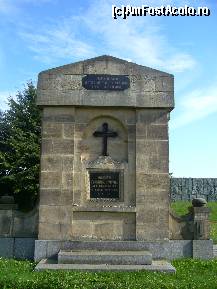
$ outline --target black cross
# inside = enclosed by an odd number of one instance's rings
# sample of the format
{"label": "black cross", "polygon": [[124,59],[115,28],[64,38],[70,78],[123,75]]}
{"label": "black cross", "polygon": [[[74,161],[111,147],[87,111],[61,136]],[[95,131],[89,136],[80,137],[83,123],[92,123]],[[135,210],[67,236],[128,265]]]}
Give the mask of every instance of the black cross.
{"label": "black cross", "polygon": [[102,127],[102,131],[95,131],[93,134],[93,136],[98,137],[102,137],[103,139],[103,146],[102,155],[104,156],[108,156],[107,151],[107,145],[108,137],[117,137],[117,132],[113,132],[108,130],[108,125],[107,123],[103,123]]}

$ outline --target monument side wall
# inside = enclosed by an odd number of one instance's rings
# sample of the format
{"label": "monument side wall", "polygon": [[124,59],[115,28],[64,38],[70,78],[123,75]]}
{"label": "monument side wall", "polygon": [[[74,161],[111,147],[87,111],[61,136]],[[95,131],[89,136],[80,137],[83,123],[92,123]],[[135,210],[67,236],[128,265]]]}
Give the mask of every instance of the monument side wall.
{"label": "monument side wall", "polygon": [[166,238],[169,238],[169,177],[168,170],[169,158],[168,135],[168,114],[167,110],[161,109],[155,109],[151,110],[145,109],[137,109],[136,138],[136,200],[137,216],[136,220],[137,224],[137,240],[158,240]]}
{"label": "monument side wall", "polygon": [[71,208],[73,191],[72,191],[74,156],[74,107],[67,108],[63,107],[46,107],[43,109],[42,124],[42,135],[41,158],[40,191],[39,222],[39,239],[69,239],[71,236],[71,223],[72,213]]}

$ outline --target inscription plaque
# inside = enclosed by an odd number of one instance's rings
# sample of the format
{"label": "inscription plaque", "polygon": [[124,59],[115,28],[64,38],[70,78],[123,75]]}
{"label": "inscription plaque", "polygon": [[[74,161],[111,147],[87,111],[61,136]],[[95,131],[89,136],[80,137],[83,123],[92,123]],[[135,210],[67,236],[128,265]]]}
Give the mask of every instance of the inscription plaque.
{"label": "inscription plaque", "polygon": [[119,189],[119,172],[90,172],[90,198],[101,198],[118,199],[120,194]]}
{"label": "inscription plaque", "polygon": [[121,91],[129,88],[130,86],[130,81],[128,77],[123,75],[103,75],[95,74],[93,75],[86,75],[86,76],[82,78],[82,85],[85,89],[90,90],[106,90]]}

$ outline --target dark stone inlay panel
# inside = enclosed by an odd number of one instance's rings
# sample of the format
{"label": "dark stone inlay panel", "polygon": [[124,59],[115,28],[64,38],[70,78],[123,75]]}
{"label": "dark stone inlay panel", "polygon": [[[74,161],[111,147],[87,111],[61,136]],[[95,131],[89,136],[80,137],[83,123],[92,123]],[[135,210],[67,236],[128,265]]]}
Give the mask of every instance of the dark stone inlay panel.
{"label": "dark stone inlay panel", "polygon": [[96,74],[92,75],[86,75],[86,76],[82,78],[82,85],[85,89],[90,90],[104,90],[117,91],[121,91],[129,88],[130,86],[130,81],[128,77],[123,75],[99,75]]}
{"label": "dark stone inlay panel", "polygon": [[118,199],[120,195],[120,191],[119,178],[120,175],[119,172],[90,172],[90,198],[101,198]]}

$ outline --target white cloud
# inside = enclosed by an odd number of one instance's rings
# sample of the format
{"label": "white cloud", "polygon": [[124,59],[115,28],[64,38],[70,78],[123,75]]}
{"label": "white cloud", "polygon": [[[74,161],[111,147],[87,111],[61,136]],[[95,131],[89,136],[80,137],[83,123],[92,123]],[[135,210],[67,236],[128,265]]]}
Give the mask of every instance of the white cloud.
{"label": "white cloud", "polygon": [[92,47],[87,43],[81,40],[77,39],[74,31],[72,25],[62,23],[62,25],[55,26],[44,30],[44,32],[42,33],[21,32],[20,34],[28,43],[29,48],[34,52],[37,58],[41,60],[49,63],[56,59],[70,59],[82,57],[88,57],[94,55],[94,51]]}
{"label": "white cloud", "polygon": [[175,54],[170,58],[168,60],[164,65],[164,67],[170,71],[178,72],[182,72],[186,70],[191,69],[196,66],[196,62],[192,56],[186,53],[178,53],[176,54]]}
{"label": "white cloud", "polygon": [[[155,17],[132,17],[126,20],[121,19],[113,20],[111,10],[113,2],[112,0],[95,1],[90,2],[87,6],[87,10],[82,10],[83,14],[72,16],[67,19],[59,19],[49,26],[28,28],[24,31],[22,30],[21,35],[26,42],[28,47],[35,53],[36,57],[44,61],[51,63],[58,59],[63,59],[72,61],[76,59],[90,57],[101,54],[108,54],[127,59],[131,59],[135,62],[160,69],[168,70],[174,73],[181,72],[194,68],[196,64],[195,60],[188,52],[182,51],[169,41],[165,27],[162,28],[160,19]],[[137,1],[135,5],[140,5],[145,4],[141,1]],[[160,1],[156,0],[155,5]],[[175,3],[183,2],[180,0]],[[171,4],[171,1],[166,2]]]}
{"label": "white cloud", "polygon": [[171,129],[174,129],[188,124],[199,119],[201,119],[213,113],[217,113],[217,86],[212,86],[212,87],[201,89],[197,89],[186,95],[181,104],[182,110],[179,116],[172,122],[171,123]]}
{"label": "white cloud", "polygon": [[[173,72],[181,72],[195,67],[196,63],[194,59],[189,53],[180,51],[173,44],[169,42],[166,32],[165,27],[163,27],[160,19],[155,17],[131,17],[126,20],[120,19],[115,20],[111,18],[111,5],[112,1],[105,0],[100,2],[100,4],[89,7],[88,11],[84,16],[80,16],[83,23],[86,23],[90,30],[97,34],[101,34],[104,42],[107,47],[108,51],[112,51],[116,55],[127,58],[129,57],[141,64],[153,66],[162,69],[166,69]],[[153,6],[161,4],[162,6],[162,1],[154,0],[149,4]],[[137,1],[132,5],[140,5],[144,4],[143,1]],[[175,5],[181,5],[183,1],[177,0]],[[173,3],[171,1],[165,1],[165,5]]]}

